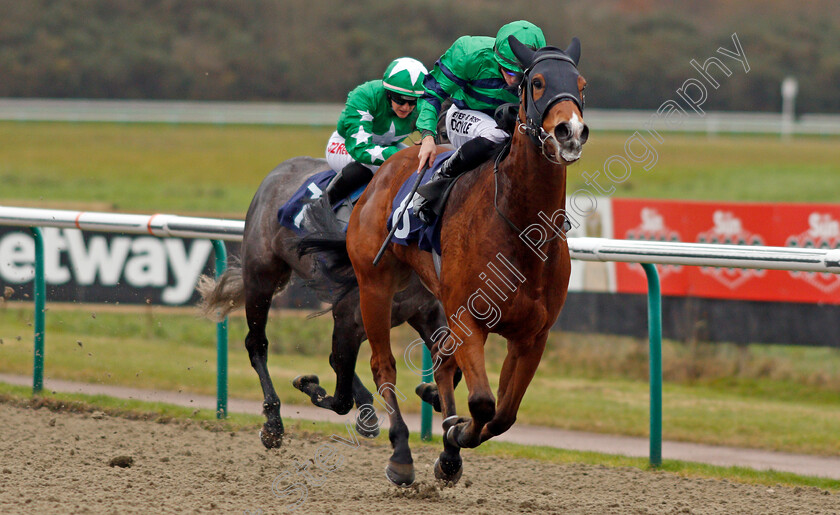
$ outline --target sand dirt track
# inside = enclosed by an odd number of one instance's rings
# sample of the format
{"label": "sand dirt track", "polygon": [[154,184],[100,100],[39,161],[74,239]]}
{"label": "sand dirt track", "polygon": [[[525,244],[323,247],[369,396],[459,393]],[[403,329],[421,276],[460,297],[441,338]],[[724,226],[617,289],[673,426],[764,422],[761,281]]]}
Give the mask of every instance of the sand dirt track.
{"label": "sand dirt track", "polygon": [[[292,470],[293,460],[305,464],[329,438],[320,434],[292,434],[281,450],[265,451],[253,431],[235,433],[207,431],[195,424],[169,424],[113,417],[102,414],[54,412],[46,408],[34,409],[0,403],[0,513],[283,513],[285,503],[273,494],[272,483],[280,473]],[[437,451],[419,448],[414,455],[418,478],[414,488],[403,490],[389,486],[382,472],[390,451],[383,436],[375,444],[363,440],[357,448],[331,442],[345,462],[336,471],[321,477],[323,485],[308,487],[308,497],[296,513],[512,513],[651,514],[690,513],[751,514],[840,513],[840,497],[818,489],[752,486],[716,480],[681,478],[668,473],[578,465],[560,465],[528,460],[479,456],[464,450],[465,472],[461,482],[452,489],[437,486],[430,468]],[[134,461],[130,468],[110,467],[109,461],[116,456],[131,456]]]}

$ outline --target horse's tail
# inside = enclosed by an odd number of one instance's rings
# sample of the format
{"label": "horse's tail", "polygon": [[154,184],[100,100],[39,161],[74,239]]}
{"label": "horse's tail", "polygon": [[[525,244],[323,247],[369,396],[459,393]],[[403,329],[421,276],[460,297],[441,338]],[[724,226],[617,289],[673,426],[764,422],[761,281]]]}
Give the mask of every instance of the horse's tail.
{"label": "horse's tail", "polygon": [[304,226],[308,231],[306,235],[298,240],[297,247],[300,256],[313,254],[315,268],[312,280],[307,283],[322,299],[334,305],[359,287],[346,246],[346,237],[344,230],[327,202],[322,199],[309,204],[305,217]]}
{"label": "horse's tail", "polygon": [[201,296],[198,307],[202,316],[217,322],[224,320],[227,315],[244,304],[245,296],[241,265],[236,261],[217,280],[207,275],[201,275],[198,281],[197,289]]}

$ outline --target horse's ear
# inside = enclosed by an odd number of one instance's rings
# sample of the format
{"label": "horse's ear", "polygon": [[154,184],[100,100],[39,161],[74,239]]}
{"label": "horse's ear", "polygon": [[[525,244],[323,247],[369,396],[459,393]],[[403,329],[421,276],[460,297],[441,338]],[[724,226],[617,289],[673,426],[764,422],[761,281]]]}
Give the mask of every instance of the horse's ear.
{"label": "horse's ear", "polygon": [[507,38],[512,51],[524,69],[529,68],[533,61],[536,51],[523,44],[512,35]]}
{"label": "horse's ear", "polygon": [[574,37],[570,45],[564,52],[567,55],[573,60],[576,66],[578,65],[580,57],[581,51],[580,40],[576,37]]}

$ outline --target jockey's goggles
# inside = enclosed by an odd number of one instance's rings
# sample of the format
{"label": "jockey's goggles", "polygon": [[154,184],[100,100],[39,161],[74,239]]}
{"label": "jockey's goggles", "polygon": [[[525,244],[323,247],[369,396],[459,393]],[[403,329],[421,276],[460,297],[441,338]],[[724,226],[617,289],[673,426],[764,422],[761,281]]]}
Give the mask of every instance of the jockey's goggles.
{"label": "jockey's goggles", "polygon": [[517,80],[517,82],[521,82],[522,78],[523,78],[524,74],[520,72],[516,72],[500,67],[501,71],[506,75],[510,77],[518,79]]}
{"label": "jockey's goggles", "polygon": [[412,97],[389,93],[390,100],[397,104],[401,106],[407,104],[411,106],[415,106],[418,100],[416,97]]}

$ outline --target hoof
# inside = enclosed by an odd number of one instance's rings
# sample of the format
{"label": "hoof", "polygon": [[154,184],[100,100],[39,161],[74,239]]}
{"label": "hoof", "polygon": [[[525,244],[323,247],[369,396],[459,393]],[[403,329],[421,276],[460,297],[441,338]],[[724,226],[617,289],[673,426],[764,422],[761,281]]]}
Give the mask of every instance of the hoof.
{"label": "hoof", "polygon": [[358,416],[356,420],[356,430],[358,434],[365,438],[372,439],[376,438],[380,435],[379,421],[375,414],[369,418],[367,422],[361,422]]}
{"label": "hoof", "polygon": [[444,434],[443,439],[445,444],[457,448],[461,448],[462,446],[458,440],[460,434],[464,429],[471,419],[468,418],[452,416],[443,421],[443,428]]}
{"label": "hoof", "polygon": [[282,445],[283,432],[272,432],[264,425],[259,434],[261,441],[267,449],[280,448]]}
{"label": "hoof", "polygon": [[453,484],[453,485],[457,483],[461,477],[463,470],[462,462],[460,457],[456,460],[447,460],[442,463],[440,458],[436,459],[434,466],[434,472],[436,479],[442,480]]}
{"label": "hoof", "polygon": [[411,486],[415,480],[414,464],[399,464],[389,460],[389,463],[385,470],[386,477],[390,482],[396,486],[403,488]]}
{"label": "hoof", "polygon": [[421,383],[416,387],[415,392],[423,401],[431,405],[436,412],[441,412],[441,408],[438,387],[432,383]]}
{"label": "hoof", "polygon": [[293,386],[297,389],[305,393],[305,388],[310,384],[319,385],[319,379],[317,375],[302,375],[295,378],[292,382]]}

